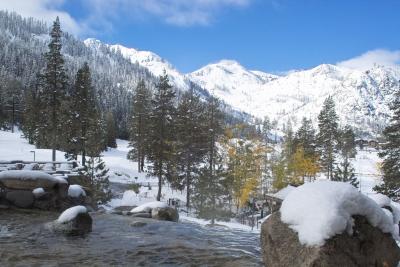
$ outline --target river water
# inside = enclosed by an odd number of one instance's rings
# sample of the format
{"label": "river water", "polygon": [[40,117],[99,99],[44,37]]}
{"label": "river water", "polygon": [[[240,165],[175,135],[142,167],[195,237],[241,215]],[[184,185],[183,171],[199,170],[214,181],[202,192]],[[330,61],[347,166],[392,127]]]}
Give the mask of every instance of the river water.
{"label": "river water", "polygon": [[[68,237],[51,232],[45,224],[56,219],[59,214],[52,212],[30,211],[14,211],[0,210],[0,266],[161,266],[246,266],[262,266],[260,252],[259,235],[238,230],[227,229],[220,227],[209,227],[187,222],[181,222],[177,223],[151,220],[119,215],[102,213],[92,213],[93,223],[93,232],[84,237]],[[146,223],[139,227],[137,222]]]}

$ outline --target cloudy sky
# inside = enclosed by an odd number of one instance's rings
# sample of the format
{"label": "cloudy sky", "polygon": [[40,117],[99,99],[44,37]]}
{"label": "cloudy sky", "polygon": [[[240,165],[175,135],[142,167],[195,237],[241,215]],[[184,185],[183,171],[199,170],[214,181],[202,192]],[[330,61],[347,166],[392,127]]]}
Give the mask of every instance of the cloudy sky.
{"label": "cloudy sky", "polygon": [[81,38],[93,37],[112,44],[117,43],[143,50],[150,50],[167,59],[182,72],[191,72],[211,62],[215,62],[221,59],[235,59],[248,68],[272,72],[277,72],[314,67],[322,63],[329,63],[354,68],[366,69],[374,64],[396,65],[400,63],[400,21],[398,13],[400,9],[400,1],[396,0],[206,0],[0,0],[0,9],[14,10],[24,16],[31,16],[50,22],[58,15],[61,20],[63,29],[72,33]]}

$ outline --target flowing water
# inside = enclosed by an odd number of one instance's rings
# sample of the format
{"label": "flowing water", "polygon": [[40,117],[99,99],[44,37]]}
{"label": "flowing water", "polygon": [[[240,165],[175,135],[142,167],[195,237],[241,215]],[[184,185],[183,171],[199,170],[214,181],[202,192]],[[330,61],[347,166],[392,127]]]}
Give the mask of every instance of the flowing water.
{"label": "flowing water", "polygon": [[[34,211],[14,211],[0,210],[0,266],[161,266],[261,266],[259,238],[257,234],[217,227],[208,227],[186,222],[175,223],[136,218],[125,216],[102,213],[92,213],[93,223],[93,232],[84,237],[68,237],[53,233],[45,224],[58,218],[58,213]],[[134,226],[132,222],[146,222],[144,226]]]}

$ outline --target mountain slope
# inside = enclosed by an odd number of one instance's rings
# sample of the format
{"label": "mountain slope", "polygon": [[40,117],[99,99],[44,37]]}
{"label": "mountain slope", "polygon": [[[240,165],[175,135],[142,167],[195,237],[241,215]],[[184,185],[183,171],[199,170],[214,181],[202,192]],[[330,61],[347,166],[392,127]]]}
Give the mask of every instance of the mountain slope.
{"label": "mountain slope", "polygon": [[366,72],[338,67],[333,65],[323,64],[309,70],[293,72],[285,76],[277,76],[255,71],[250,72],[235,62],[222,61],[215,64],[211,64],[188,75],[193,81],[198,83],[218,97],[222,98],[229,104],[239,109],[261,118],[265,116],[275,119],[282,125],[289,120],[296,126],[303,116],[311,118],[315,121],[324,101],[327,96],[332,95],[337,105],[337,111],[343,124],[346,123],[354,126],[359,134],[367,135],[380,132],[387,122],[389,114],[388,106],[393,90],[399,86],[400,71],[389,67],[377,66]]}

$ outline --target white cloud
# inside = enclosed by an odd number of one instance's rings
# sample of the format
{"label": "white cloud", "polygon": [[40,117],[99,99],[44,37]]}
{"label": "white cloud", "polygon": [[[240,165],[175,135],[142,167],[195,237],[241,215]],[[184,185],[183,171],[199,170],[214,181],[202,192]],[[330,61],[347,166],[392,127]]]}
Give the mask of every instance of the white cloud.
{"label": "white cloud", "polygon": [[92,18],[114,18],[123,14],[135,19],[145,19],[146,16],[150,15],[159,18],[169,24],[181,26],[204,25],[208,25],[214,20],[217,13],[223,9],[231,7],[245,7],[253,0],[145,0],[111,0],[107,1],[103,0],[88,0],[87,5],[95,8]]}
{"label": "white cloud", "polygon": [[50,24],[54,21],[58,15],[62,24],[62,28],[67,31],[74,34],[78,35],[84,32],[84,31],[88,31],[88,27],[81,23],[79,23],[71,16],[66,12],[61,10],[62,5],[67,0],[0,0],[0,9],[16,12],[24,17],[33,17],[42,20]]}
{"label": "white cloud", "polygon": [[381,49],[369,51],[361,55],[354,58],[337,63],[338,66],[345,67],[353,69],[365,70],[369,69],[375,65],[382,65],[392,67],[398,67],[400,63],[400,50],[393,51]]}
{"label": "white cloud", "polygon": [[67,0],[0,0],[0,9],[14,11],[25,17],[33,17],[42,20],[51,24],[57,16],[59,16],[64,30],[77,35],[84,35],[95,34],[96,30],[100,32],[108,31],[112,30],[115,20],[134,20],[158,19],[166,23],[179,26],[208,25],[213,22],[219,12],[227,8],[236,7],[246,7],[252,0],[80,0],[85,9],[86,16],[78,20],[74,18],[63,9],[63,5]]}

